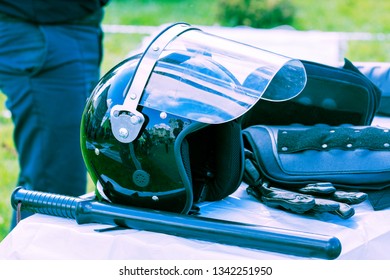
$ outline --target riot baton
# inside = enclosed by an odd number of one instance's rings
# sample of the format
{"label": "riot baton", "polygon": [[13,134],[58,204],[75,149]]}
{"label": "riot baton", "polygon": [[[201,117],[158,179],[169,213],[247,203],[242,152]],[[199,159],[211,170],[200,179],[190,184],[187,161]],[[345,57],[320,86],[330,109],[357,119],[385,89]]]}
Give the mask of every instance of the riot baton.
{"label": "riot baton", "polygon": [[131,229],[143,230],[223,244],[268,251],[299,256],[326,259],[336,259],[341,252],[341,242],[335,237],[311,233],[257,225],[222,220],[182,214],[119,205],[68,196],[28,190],[18,187],[13,192],[11,198],[12,206],[15,210],[19,203],[22,210],[27,210],[31,212],[73,219],[79,224],[94,223],[113,225]]}

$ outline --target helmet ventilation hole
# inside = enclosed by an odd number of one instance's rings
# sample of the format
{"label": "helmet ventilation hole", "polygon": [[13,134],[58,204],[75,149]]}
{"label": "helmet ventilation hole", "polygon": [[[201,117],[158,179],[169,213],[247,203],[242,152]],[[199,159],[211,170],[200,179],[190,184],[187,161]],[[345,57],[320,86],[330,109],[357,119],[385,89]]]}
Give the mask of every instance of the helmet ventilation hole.
{"label": "helmet ventilation hole", "polygon": [[133,181],[137,186],[141,187],[145,187],[149,185],[150,180],[150,176],[146,171],[142,170],[136,170],[133,174]]}

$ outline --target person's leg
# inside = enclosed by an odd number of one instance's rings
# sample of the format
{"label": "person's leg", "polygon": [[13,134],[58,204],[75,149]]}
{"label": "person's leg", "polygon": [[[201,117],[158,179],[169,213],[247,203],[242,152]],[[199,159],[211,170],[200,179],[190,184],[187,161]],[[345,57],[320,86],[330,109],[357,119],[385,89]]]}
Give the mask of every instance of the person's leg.
{"label": "person's leg", "polygon": [[[97,29],[86,29],[55,27],[46,27],[41,29],[25,24],[18,23],[18,28],[8,27],[14,38],[8,38],[9,47],[0,51],[0,87],[8,98],[6,106],[10,109],[15,126],[14,137],[16,148],[19,155],[20,168],[19,185],[36,190],[63,194],[73,196],[84,194],[86,190],[86,172],[80,149],[79,136],[80,122],[86,99],[99,78],[100,48],[100,35]],[[19,38],[24,38],[27,42],[21,42]],[[16,28],[20,33],[14,32]]]}
{"label": "person's leg", "polygon": [[[40,167],[35,166],[35,174],[30,173],[29,177],[34,177],[34,188],[43,191],[74,196],[78,196],[86,192],[86,171],[84,162],[81,155],[80,142],[80,126],[82,114],[87,99],[99,79],[100,47],[100,35],[97,28],[70,26],[45,26],[41,28],[47,42],[47,54],[44,66],[30,81],[36,114],[39,121],[41,137]],[[41,174],[36,173],[37,168]]]}
{"label": "person's leg", "polygon": [[[12,115],[12,119],[14,123],[14,140],[18,156],[20,170],[17,184],[30,189],[33,183],[33,179],[26,175],[34,172],[34,163],[40,159],[36,157],[41,153],[39,145],[40,143],[39,121],[35,113],[34,103],[34,99],[31,91],[30,78],[37,73],[42,66],[46,55],[45,42],[43,34],[36,26],[15,20],[2,19],[0,23],[0,90],[7,96],[6,105]],[[11,226],[11,229],[15,223],[15,214]],[[29,215],[26,212],[24,216]]]}

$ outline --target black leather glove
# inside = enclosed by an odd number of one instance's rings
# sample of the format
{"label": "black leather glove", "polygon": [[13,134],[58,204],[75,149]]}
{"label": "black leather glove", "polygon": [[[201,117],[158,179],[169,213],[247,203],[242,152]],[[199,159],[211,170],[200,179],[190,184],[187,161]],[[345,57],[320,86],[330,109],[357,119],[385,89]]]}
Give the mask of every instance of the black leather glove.
{"label": "black leather glove", "polygon": [[336,190],[336,188],[330,183],[325,183],[309,184],[305,187],[299,188],[295,191],[285,189],[271,186],[268,182],[264,181],[260,184],[256,185],[251,185],[247,187],[247,193],[253,196],[266,205],[275,208],[282,208],[298,214],[309,213],[322,213],[327,212],[335,214],[344,219],[347,219],[353,216],[355,212],[353,207],[350,205],[361,203],[367,198],[367,194],[360,192],[348,192]]}

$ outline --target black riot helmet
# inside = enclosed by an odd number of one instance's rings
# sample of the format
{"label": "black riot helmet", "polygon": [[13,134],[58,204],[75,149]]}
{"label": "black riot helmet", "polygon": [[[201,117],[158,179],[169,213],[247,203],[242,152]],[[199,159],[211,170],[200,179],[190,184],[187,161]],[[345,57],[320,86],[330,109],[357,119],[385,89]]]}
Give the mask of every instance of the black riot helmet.
{"label": "black riot helmet", "polygon": [[[187,214],[198,200],[219,200],[233,193],[241,183],[243,172],[243,148],[241,135],[240,118],[261,98],[282,100],[294,97],[303,89],[306,81],[305,70],[299,61],[206,33],[199,29],[184,23],[176,23],[168,27],[152,40],[142,53],[126,59],[103,76],[91,95],[84,110],[81,128],[81,145],[86,167],[96,187],[96,198],[114,203]],[[267,96],[267,89],[271,89],[272,96]]]}

